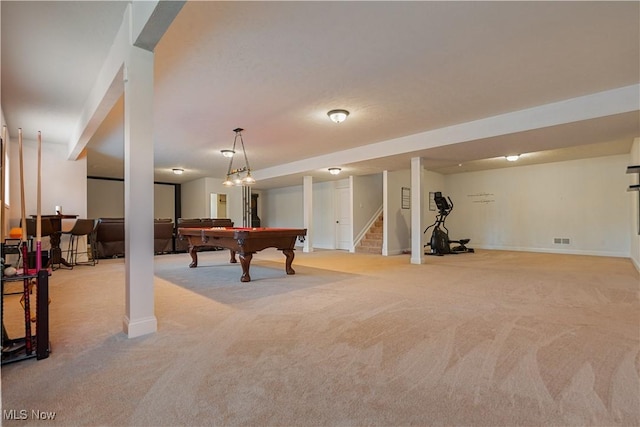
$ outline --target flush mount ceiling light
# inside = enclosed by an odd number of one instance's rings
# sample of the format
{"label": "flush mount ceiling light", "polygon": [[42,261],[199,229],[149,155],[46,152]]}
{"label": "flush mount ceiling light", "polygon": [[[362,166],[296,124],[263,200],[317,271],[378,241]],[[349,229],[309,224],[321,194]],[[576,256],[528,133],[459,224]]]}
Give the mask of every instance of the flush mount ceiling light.
{"label": "flush mount ceiling light", "polygon": [[328,171],[333,175],[337,175],[341,172],[341,168],[335,167],[333,167],[328,169]]}
{"label": "flush mount ceiling light", "polygon": [[[241,132],[245,129],[240,128],[234,129],[235,135],[232,150],[222,150],[225,151],[230,151],[232,154],[230,157],[230,161],[227,174],[226,175],[226,180],[222,183],[226,186],[248,186],[256,183],[255,179],[251,175],[251,169],[247,157]],[[236,143],[239,137],[240,141],[240,144],[244,158],[245,165],[239,168],[233,169],[233,154],[235,153]]]}
{"label": "flush mount ceiling light", "polygon": [[221,150],[221,152],[224,157],[231,158],[235,153],[235,151],[233,150],[224,149],[226,150]]}
{"label": "flush mount ceiling light", "polygon": [[347,110],[341,109],[336,109],[328,112],[327,114],[332,121],[336,123],[340,123],[344,121],[348,117],[349,113]]}
{"label": "flush mount ceiling light", "polygon": [[172,170],[174,174],[179,175],[183,174],[184,170],[180,168],[173,168]]}
{"label": "flush mount ceiling light", "polygon": [[505,157],[507,161],[513,162],[518,160],[520,156],[518,155],[507,155]]}

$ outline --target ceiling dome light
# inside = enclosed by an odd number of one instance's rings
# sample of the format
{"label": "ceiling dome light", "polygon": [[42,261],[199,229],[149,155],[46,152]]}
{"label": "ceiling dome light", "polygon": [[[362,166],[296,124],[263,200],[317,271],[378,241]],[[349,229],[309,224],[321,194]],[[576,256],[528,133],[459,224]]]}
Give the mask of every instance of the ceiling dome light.
{"label": "ceiling dome light", "polygon": [[179,175],[183,174],[184,170],[180,168],[173,168],[172,170],[174,174]]}
{"label": "ceiling dome light", "polygon": [[517,161],[519,159],[519,155],[508,155],[504,157],[507,159],[505,160],[512,162]]}
{"label": "ceiling dome light", "polygon": [[328,169],[331,175],[337,175],[341,172],[341,168],[333,167]]}
{"label": "ceiling dome light", "polygon": [[332,121],[336,123],[340,123],[344,121],[348,117],[349,113],[347,110],[341,109],[335,109],[337,110],[332,110],[327,113],[327,114]]}
{"label": "ceiling dome light", "polygon": [[234,150],[224,149],[225,150],[221,150],[221,152],[224,157],[231,158],[235,153],[235,151]]}

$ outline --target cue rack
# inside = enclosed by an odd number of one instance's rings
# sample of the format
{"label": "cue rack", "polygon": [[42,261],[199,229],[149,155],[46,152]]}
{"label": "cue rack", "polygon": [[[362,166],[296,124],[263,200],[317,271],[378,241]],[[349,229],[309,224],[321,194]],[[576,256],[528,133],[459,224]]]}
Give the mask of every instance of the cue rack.
{"label": "cue rack", "polygon": [[[9,276],[5,275],[5,268],[10,265],[3,263],[0,281],[1,285],[0,318],[2,324],[1,349],[1,365],[33,358],[40,360],[48,357],[50,352],[49,331],[49,281],[50,269],[42,268],[41,255],[41,221],[40,214],[41,188],[41,133],[38,131],[37,201],[36,248],[34,267],[29,265],[28,243],[26,233],[23,157],[22,128],[18,132],[20,179],[21,217],[22,230],[21,245],[21,254],[22,268],[16,264],[16,274]],[[7,135],[7,127],[3,126],[0,141],[0,247],[1,251],[0,256],[4,258],[5,226],[5,180],[6,168],[5,161],[8,142]],[[20,316],[24,315],[24,335],[17,338],[11,338],[5,326],[5,299],[12,304],[15,303],[21,305]],[[22,290],[12,289],[10,284],[22,282]],[[32,314],[31,304],[34,291],[35,287],[35,314]],[[36,332],[32,334],[32,324]],[[19,301],[16,295],[22,295]]]}

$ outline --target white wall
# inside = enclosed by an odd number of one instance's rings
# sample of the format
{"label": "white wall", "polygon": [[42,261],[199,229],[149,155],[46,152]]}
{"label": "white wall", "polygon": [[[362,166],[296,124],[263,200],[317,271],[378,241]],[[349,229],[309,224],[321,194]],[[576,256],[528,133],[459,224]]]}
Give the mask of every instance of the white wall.
{"label": "white wall", "polygon": [[353,177],[353,223],[352,221],[353,236],[358,236],[363,232],[365,227],[370,223],[372,218],[382,205],[383,201],[383,186],[382,173],[370,175]]}
{"label": "white wall", "polygon": [[[490,249],[519,250],[627,257],[631,256],[636,265],[640,265],[640,237],[637,233],[637,199],[633,199],[631,209],[628,192],[629,178],[625,177],[626,165],[640,162],[640,139],[635,142],[631,156],[623,155],[468,173],[445,175],[424,171],[424,193],[423,230],[434,222],[437,211],[429,211],[429,192],[439,191],[452,199],[455,208],[446,221],[451,239],[471,238],[469,247]],[[400,208],[400,188],[410,186],[410,170],[388,172],[388,255],[398,254],[410,247],[410,210]],[[570,244],[554,244],[554,237],[570,239]],[[430,229],[423,241],[429,241]]]}
{"label": "white wall", "polygon": [[87,179],[87,214],[89,218],[124,218],[124,181],[97,179]]}
{"label": "white wall", "polygon": [[[630,256],[640,270],[640,237],[637,233],[637,194],[625,190],[636,177],[625,174],[627,165],[640,163],[640,140],[635,140],[631,155],[624,155],[444,176],[425,170],[425,210],[423,216],[424,228],[433,222],[436,212],[428,210],[428,192],[439,191],[452,198],[456,208],[447,220],[451,238],[471,238],[470,247],[619,256]],[[85,177],[85,163],[66,161],[64,147],[43,146],[43,176],[49,176],[55,169],[60,185],[45,194],[47,183],[43,181],[43,213],[53,213],[53,206],[60,204],[66,213],[76,213],[82,216],[83,208],[77,201],[87,196],[77,185]],[[303,227],[302,185],[264,191],[259,199],[262,225],[272,227]],[[182,184],[182,217],[209,217],[209,193],[227,194],[231,202],[230,216],[238,226],[242,222],[241,194],[237,188],[225,188],[213,177]],[[400,208],[400,187],[410,187],[410,170],[389,173],[388,254],[397,254],[410,247],[410,210]],[[333,248],[334,201],[329,183],[315,183],[314,188],[314,208],[315,246],[323,248]],[[19,221],[19,188],[18,167],[11,169],[11,225]],[[28,175],[26,179],[27,213],[35,212],[35,200],[28,195],[35,194],[35,178]],[[25,165],[35,162],[35,141],[25,140]],[[553,245],[553,237],[571,238],[571,245]],[[9,148],[12,164],[17,165],[17,144]],[[354,190],[354,199],[363,193]],[[32,164],[25,169],[36,168]]]}
{"label": "white wall", "polygon": [[[628,257],[630,248],[630,229],[631,215],[627,193],[628,178],[625,174],[629,155],[614,156],[450,175],[446,177],[446,190],[443,194],[451,197],[455,207],[446,222],[451,239],[471,238],[470,247],[511,250],[523,250]],[[556,237],[570,239],[570,244],[553,244]]]}
{"label": "white wall", "polygon": [[[640,272],[640,223],[639,225],[640,217],[640,192],[632,191],[634,192],[628,192],[628,198],[630,199],[631,209],[631,235],[630,256],[636,267]],[[634,165],[640,165],[640,138],[636,138],[633,143],[632,150],[631,150],[629,166]],[[629,179],[629,185],[640,183],[640,174],[634,174]]]}
{"label": "white wall", "polygon": [[208,217],[210,195],[205,190],[206,185],[205,178],[183,183],[181,186],[181,212],[183,218],[204,218]]}
{"label": "white wall", "polygon": [[[67,149],[65,145],[46,143],[46,135],[43,135],[42,154],[41,210],[42,215],[55,214],[55,206],[62,206],[63,214],[75,214],[82,218],[86,218],[87,213],[86,158],[75,161],[66,160]],[[37,142],[33,139],[27,139],[23,134],[23,143],[25,202],[26,217],[36,213],[37,203],[36,197],[37,191]],[[11,136],[10,141],[10,206],[8,222],[9,227],[18,226],[21,216],[19,160],[18,138]]]}
{"label": "white wall", "polygon": [[[55,206],[62,206],[63,214],[74,214],[81,218],[86,218],[86,157],[76,161],[66,160],[67,150],[65,145],[46,143],[46,136],[43,135],[41,166],[41,215],[55,214]],[[7,231],[14,227],[18,227],[22,217],[21,203],[19,149],[17,136],[8,135],[9,143],[7,149],[9,156],[9,206],[5,220]],[[37,213],[37,141],[33,139],[27,139],[27,135],[23,135],[23,157],[25,208],[25,214],[27,218]],[[62,230],[68,230],[73,226],[74,220],[70,219],[62,221]],[[62,236],[60,247],[66,249],[68,245],[68,238]],[[49,249],[48,239],[43,239],[43,249]]]}
{"label": "white wall", "polygon": [[410,170],[406,170],[387,172],[387,202],[383,213],[385,222],[387,226],[387,255],[396,255],[410,249],[411,243],[411,213],[410,209],[402,209],[401,204],[401,191],[402,187],[410,188],[411,184],[411,179]]}
{"label": "white wall", "polygon": [[[268,227],[303,227],[303,185],[266,190],[261,197],[263,204],[262,225]],[[313,184],[313,248],[336,249],[336,195],[335,191],[338,181],[331,182],[321,182]],[[382,205],[382,174],[354,177],[354,212],[354,219],[352,225],[355,235],[360,232],[362,228],[372,217],[375,212]]]}
{"label": "white wall", "polygon": [[[120,180],[92,179],[87,179],[87,218],[124,218],[124,182]],[[154,218],[172,218],[175,223],[175,188],[173,185],[161,184],[154,184]]]}
{"label": "white wall", "polygon": [[[218,178],[205,178],[204,194],[200,198],[201,202],[204,203],[204,213],[203,217],[209,218],[213,217],[211,212],[210,203],[211,194],[225,194],[227,201],[227,217],[233,221],[235,226],[239,227],[242,226],[243,220],[242,191],[242,187],[227,187],[222,184],[223,180]],[[187,217],[184,213],[183,209],[183,217]]]}
{"label": "white wall", "polygon": [[276,227],[299,228],[304,227],[303,210],[303,189],[301,185],[267,190],[263,192],[263,226],[268,227]]}
{"label": "white wall", "polygon": [[[299,185],[263,191],[260,197],[262,201],[262,225],[266,227],[286,227],[291,228],[304,227],[303,186]],[[312,187],[313,195],[313,225],[314,229],[313,240],[313,248],[336,249],[336,195],[335,190],[338,183],[343,184],[349,180],[314,183]],[[379,197],[381,201],[382,194],[381,189]]]}
{"label": "white wall", "polygon": [[211,205],[210,207],[211,194],[226,194],[227,198],[227,217],[233,221],[235,226],[242,226],[242,191],[241,187],[227,187],[222,184],[222,180],[215,178],[202,178],[181,184],[181,210],[183,218],[211,218]]}
{"label": "white wall", "polygon": [[[402,195],[402,187],[411,188],[411,172],[408,168],[407,170],[388,172],[387,178],[388,182],[388,190],[387,213],[384,214],[388,217],[387,228],[387,255],[393,255],[398,254],[411,249],[411,209],[402,209],[401,203]],[[429,211],[429,192],[444,191],[445,183],[445,177],[441,174],[429,171],[424,171],[423,178],[423,200],[425,201],[422,213],[421,225],[421,233],[423,233],[427,226],[434,222],[437,211]],[[428,235],[423,238],[423,242],[428,242],[431,231],[430,229]]]}
{"label": "white wall", "polygon": [[171,218],[174,223],[176,222],[175,215],[175,186],[164,184],[154,184],[154,218]]}
{"label": "white wall", "polygon": [[[637,233],[637,194],[625,191],[631,181],[638,178],[625,174],[627,165],[640,163],[640,140],[635,140],[631,155],[623,155],[444,176],[425,170],[425,208],[423,216],[424,229],[434,221],[436,211],[428,211],[428,192],[439,191],[453,199],[455,209],[446,221],[452,238],[472,238],[469,247],[618,256],[629,257],[640,267],[640,237]],[[270,227],[303,227],[302,185],[264,191],[260,198],[262,225]],[[410,187],[410,170],[389,172],[388,254],[393,255],[410,248],[410,210],[400,208],[401,187]],[[230,215],[236,224],[241,224],[242,218],[239,189],[224,187],[211,177],[182,184],[182,217],[209,217],[209,192],[224,193],[236,201]],[[314,247],[333,248],[334,202],[331,183],[314,183]],[[56,204],[61,204],[66,212],[74,210],[72,202],[48,197],[50,214]],[[51,168],[51,156],[55,155],[64,161],[63,150],[57,151],[50,146],[45,155]],[[33,140],[25,142],[25,159],[34,156]],[[555,245],[553,237],[570,238],[570,245]],[[13,200],[20,190],[15,177],[11,192]],[[354,199],[365,193],[354,190]],[[28,191],[35,191],[35,184],[27,185]],[[71,187],[75,187],[79,179],[73,177]],[[17,177],[17,169],[12,169],[12,175]],[[11,154],[17,158],[17,148]],[[19,208],[14,218],[19,218]]]}

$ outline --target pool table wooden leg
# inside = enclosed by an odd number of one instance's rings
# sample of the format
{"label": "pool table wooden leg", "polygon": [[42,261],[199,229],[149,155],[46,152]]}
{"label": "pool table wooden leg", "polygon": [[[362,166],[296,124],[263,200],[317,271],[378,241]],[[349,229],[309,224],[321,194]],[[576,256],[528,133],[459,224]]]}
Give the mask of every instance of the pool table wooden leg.
{"label": "pool table wooden leg", "polygon": [[283,249],[285,250],[281,250],[286,257],[285,268],[285,270],[288,275],[294,275],[295,271],[292,267],[292,263],[294,259],[294,251],[291,249]]}
{"label": "pool table wooden leg", "polygon": [[191,246],[190,244],[188,251],[192,259],[192,261],[189,265],[190,268],[194,268],[197,267],[198,262],[197,255],[197,246]]}
{"label": "pool table wooden leg", "polygon": [[230,249],[229,251],[230,253],[230,263],[237,263],[236,254],[236,252],[235,251]]}
{"label": "pool table wooden leg", "polygon": [[251,279],[249,274],[249,270],[252,257],[252,253],[248,253],[244,254],[239,254],[241,264],[243,272],[241,278],[241,282],[249,282]]}

